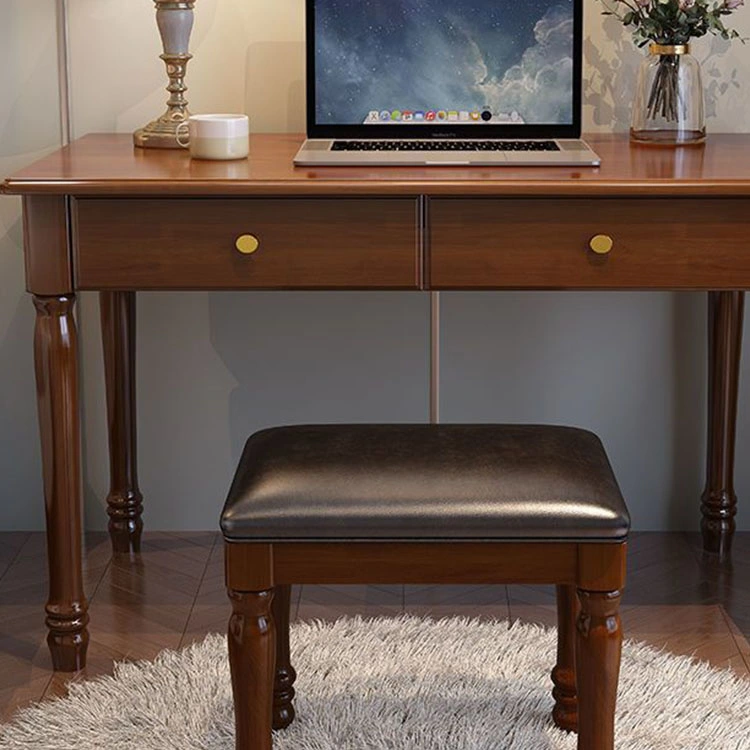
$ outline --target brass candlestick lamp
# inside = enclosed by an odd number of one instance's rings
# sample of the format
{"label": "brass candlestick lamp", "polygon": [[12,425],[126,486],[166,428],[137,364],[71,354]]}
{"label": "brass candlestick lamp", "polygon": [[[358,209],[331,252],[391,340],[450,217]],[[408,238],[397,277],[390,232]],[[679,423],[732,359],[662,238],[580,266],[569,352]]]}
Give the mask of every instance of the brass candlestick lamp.
{"label": "brass candlestick lamp", "polygon": [[194,18],[193,11],[195,0],[154,0],[156,7],[156,19],[163,46],[163,53],[160,57],[165,62],[169,81],[167,90],[170,94],[165,113],[134,133],[134,146],[146,148],[180,148],[176,138],[177,127],[189,117],[188,104],[184,95],[187,89],[184,81],[187,64],[192,56],[188,51]]}

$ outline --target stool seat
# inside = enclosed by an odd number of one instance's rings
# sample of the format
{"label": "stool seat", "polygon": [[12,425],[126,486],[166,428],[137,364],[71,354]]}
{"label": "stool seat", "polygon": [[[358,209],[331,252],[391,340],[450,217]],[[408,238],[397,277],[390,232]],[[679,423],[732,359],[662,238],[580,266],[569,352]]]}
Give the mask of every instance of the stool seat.
{"label": "stool seat", "polygon": [[221,527],[227,541],[295,541],[460,540],[618,541],[626,538],[631,521],[601,441],[593,433],[577,428],[541,425],[494,425],[362,424],[275,427],[255,433],[247,442],[221,518]]}

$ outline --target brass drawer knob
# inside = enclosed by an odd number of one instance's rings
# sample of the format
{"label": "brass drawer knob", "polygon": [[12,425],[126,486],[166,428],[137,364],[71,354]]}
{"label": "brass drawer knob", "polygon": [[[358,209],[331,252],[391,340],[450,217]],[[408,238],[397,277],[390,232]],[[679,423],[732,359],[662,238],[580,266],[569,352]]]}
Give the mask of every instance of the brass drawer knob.
{"label": "brass drawer knob", "polygon": [[235,247],[240,253],[249,255],[255,252],[259,246],[259,240],[253,234],[245,234],[238,237],[235,242]]}
{"label": "brass drawer knob", "polygon": [[609,235],[601,234],[597,234],[590,239],[589,244],[590,249],[595,253],[601,255],[606,255],[612,250],[613,244],[613,240]]}

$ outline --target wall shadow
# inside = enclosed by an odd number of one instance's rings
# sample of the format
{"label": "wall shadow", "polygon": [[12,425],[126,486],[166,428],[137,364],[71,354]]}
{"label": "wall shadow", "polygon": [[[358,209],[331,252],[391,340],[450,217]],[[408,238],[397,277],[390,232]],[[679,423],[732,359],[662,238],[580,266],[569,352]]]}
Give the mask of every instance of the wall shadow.
{"label": "wall shadow", "polygon": [[429,296],[406,292],[273,292],[219,292],[209,294],[210,337],[212,346],[238,384],[229,395],[229,427],[233,461],[238,459],[248,434],[266,426],[292,423],[385,422],[419,422],[428,420],[428,386]]}
{"label": "wall shadow", "polygon": [[[675,482],[685,458],[675,455],[672,440],[674,413],[674,369],[672,347],[674,312],[671,294],[647,292],[529,292],[471,293],[452,292],[442,295],[442,413],[444,421],[511,422],[567,424],[593,429],[602,438],[633,516],[635,528],[646,529],[666,528],[676,514],[672,508]],[[686,427],[684,448],[694,438]]]}
{"label": "wall shadow", "polygon": [[698,294],[681,292],[672,294],[673,314],[673,332],[671,351],[673,372],[672,427],[672,487],[668,500],[669,510],[669,529],[696,530],[700,521],[699,502],[705,477],[707,373],[707,301],[705,292]]}
{"label": "wall shadow", "polygon": [[[44,506],[41,476],[41,465],[33,356],[34,311],[30,296],[22,292],[11,315],[3,321],[5,331],[0,342],[0,446],[0,528],[6,530],[43,528]],[[20,219],[8,229],[6,237],[11,242],[5,243],[20,249],[22,244]],[[20,260],[17,274],[6,275],[4,281],[7,291],[15,290],[19,287],[13,276],[23,279],[22,264]]]}

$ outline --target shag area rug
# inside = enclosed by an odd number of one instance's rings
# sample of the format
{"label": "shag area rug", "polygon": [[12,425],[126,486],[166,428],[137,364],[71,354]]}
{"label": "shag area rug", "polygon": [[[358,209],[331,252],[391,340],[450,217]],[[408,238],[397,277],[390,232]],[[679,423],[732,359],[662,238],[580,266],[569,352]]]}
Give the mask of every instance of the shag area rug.
{"label": "shag area rug", "polygon": [[[297,719],[289,729],[274,735],[274,750],[572,750],[577,740],[552,726],[550,672],[555,660],[556,632],[527,624],[479,621],[456,618],[436,621],[414,617],[372,619],[346,619],[333,623],[300,623],[293,625],[292,650],[297,673]],[[165,651],[154,662],[120,663],[112,676],[71,685],[70,696],[24,709],[11,724],[0,726],[1,750],[233,750],[233,710],[224,636],[213,635],[182,651]],[[617,750],[747,750],[750,746],[750,683],[723,671],[635,643],[626,643],[623,654],[617,721]]]}

